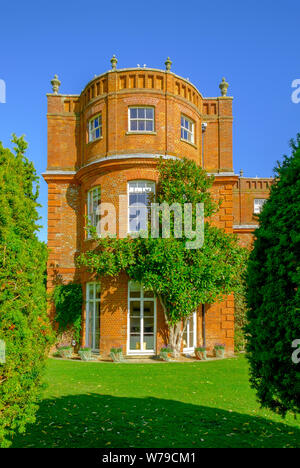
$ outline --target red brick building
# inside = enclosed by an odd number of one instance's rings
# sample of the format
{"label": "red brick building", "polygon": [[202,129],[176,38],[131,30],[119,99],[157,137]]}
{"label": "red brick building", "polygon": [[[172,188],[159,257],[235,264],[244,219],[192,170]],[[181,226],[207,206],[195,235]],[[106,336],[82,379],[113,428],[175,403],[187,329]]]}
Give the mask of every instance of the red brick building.
{"label": "red brick building", "polygon": [[[160,303],[151,294],[141,290],[138,285],[131,284],[124,273],[117,280],[93,277],[75,267],[75,259],[78,254],[91,248],[93,243],[85,231],[86,215],[95,220],[95,208],[100,203],[114,203],[118,220],[117,231],[119,235],[128,233],[134,217],[133,200],[142,199],[146,193],[154,191],[158,176],[156,166],[158,157],[190,158],[216,176],[212,191],[215,197],[223,200],[222,207],[214,219],[215,224],[229,233],[237,233],[243,245],[250,246],[257,221],[255,214],[268,196],[271,179],[246,178],[235,174],[233,167],[232,140],[232,98],[227,96],[228,85],[224,79],[220,85],[221,96],[212,98],[203,96],[191,82],[170,72],[171,62],[166,60],[166,71],[149,68],[116,69],[116,60],[113,56],[111,70],[92,79],[79,95],[59,94],[59,81],[56,76],[52,81],[53,93],[48,95],[48,164],[44,177],[48,185],[48,246],[50,250],[48,265],[48,287],[50,291],[58,282],[81,282],[85,299],[82,315],[83,325],[82,343],[105,355],[114,346],[122,347],[125,355],[156,355],[168,339]],[[234,297],[229,295],[220,303],[205,307],[206,342],[210,349],[217,342],[225,342],[228,353],[234,350]],[[203,337],[202,308],[190,320],[184,338],[184,352],[191,352],[196,345],[202,344]],[[125,200],[126,208],[119,206],[119,195]]]}

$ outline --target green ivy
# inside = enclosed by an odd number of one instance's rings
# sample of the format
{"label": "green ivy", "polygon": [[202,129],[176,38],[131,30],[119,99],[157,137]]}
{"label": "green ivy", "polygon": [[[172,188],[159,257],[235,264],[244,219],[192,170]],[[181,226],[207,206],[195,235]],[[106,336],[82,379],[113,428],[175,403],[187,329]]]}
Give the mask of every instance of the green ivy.
{"label": "green ivy", "polygon": [[82,306],[83,302],[82,287],[80,284],[71,283],[69,284],[62,284],[55,287],[53,294],[53,299],[56,311],[55,320],[59,326],[59,331],[62,332],[71,327],[74,331],[74,338],[77,343],[79,343],[80,339],[82,324]]}

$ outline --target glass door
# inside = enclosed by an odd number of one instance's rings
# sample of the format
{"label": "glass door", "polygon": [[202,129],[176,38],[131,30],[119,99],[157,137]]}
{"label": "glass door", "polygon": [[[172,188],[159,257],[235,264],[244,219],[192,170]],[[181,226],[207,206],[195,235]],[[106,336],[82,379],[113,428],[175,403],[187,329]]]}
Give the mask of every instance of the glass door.
{"label": "glass door", "polygon": [[197,325],[196,320],[196,312],[194,312],[194,313],[189,319],[187,322],[186,328],[183,334],[183,352],[193,352],[195,347],[196,347],[196,329]]}
{"label": "glass door", "polygon": [[128,354],[154,354],[155,348],[155,331],[156,309],[156,303],[153,292],[146,291],[138,284],[130,281],[129,286],[129,304],[128,327]]}
{"label": "glass door", "polygon": [[93,282],[95,283],[87,283],[86,292],[87,296],[86,303],[86,346],[91,348],[95,352],[99,352],[100,346],[100,283]]}

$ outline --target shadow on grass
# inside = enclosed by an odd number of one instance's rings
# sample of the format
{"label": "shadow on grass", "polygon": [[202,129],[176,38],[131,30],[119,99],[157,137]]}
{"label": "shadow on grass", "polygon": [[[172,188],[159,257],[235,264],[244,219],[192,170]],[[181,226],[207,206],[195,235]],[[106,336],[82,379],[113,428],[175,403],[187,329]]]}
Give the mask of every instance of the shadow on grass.
{"label": "shadow on grass", "polygon": [[259,417],[241,414],[213,408],[194,405],[176,401],[153,398],[129,398],[95,394],[86,394],[82,395],[70,395],[55,399],[43,400],[38,411],[36,424],[27,427],[27,434],[15,436],[12,447],[64,447],[125,448],[129,447],[158,448],[233,447],[300,447],[300,429]]}

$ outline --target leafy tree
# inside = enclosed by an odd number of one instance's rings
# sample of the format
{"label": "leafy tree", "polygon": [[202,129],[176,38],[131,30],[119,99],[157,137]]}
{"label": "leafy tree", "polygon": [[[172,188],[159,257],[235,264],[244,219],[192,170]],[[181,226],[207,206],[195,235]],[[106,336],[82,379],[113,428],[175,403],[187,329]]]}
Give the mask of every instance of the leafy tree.
{"label": "leafy tree", "polygon": [[[236,238],[213,226],[207,221],[204,227],[204,243],[201,248],[193,249],[186,248],[186,242],[191,239],[183,233],[181,238],[174,237],[176,221],[172,211],[170,238],[154,238],[149,228],[148,237],[143,234],[137,238],[116,239],[112,238],[96,238],[97,248],[83,254],[78,259],[79,264],[88,267],[90,271],[101,275],[117,276],[124,270],[131,279],[140,283],[148,290],[152,290],[161,301],[169,331],[169,343],[175,354],[179,353],[183,334],[188,319],[201,304],[214,302],[220,300],[235,289],[237,273],[244,268],[244,250],[238,246]],[[203,202],[205,217],[211,217],[219,209],[219,204],[215,203],[209,191],[213,183],[213,177],[209,177],[205,172],[192,161],[185,159],[183,160],[161,160],[158,167],[160,173],[156,199],[157,203],[179,204],[182,209],[185,203],[191,203],[193,208],[190,220],[195,227],[196,219],[196,205]],[[160,224],[162,223],[164,215],[160,213]],[[185,216],[184,223],[188,222]]]}
{"label": "leafy tree", "polygon": [[283,161],[275,170],[275,182],[272,186],[269,201],[265,204],[259,219],[260,226],[256,233],[256,238],[253,250],[250,257],[247,276],[248,288],[247,294],[249,311],[248,316],[249,323],[247,327],[248,339],[247,351],[250,364],[252,386],[256,389],[258,398],[262,405],[284,415],[289,410],[299,413],[300,405],[300,393],[297,387],[297,379],[299,380],[299,364],[292,362],[292,342],[300,337],[300,292],[299,288],[300,280],[300,133],[295,141],[291,141],[292,153],[290,157],[285,156]]}
{"label": "leafy tree", "polygon": [[[246,288],[247,288],[245,274],[245,270],[243,270],[239,273],[239,277],[237,282],[237,286],[235,290],[234,297],[235,310],[234,313],[235,323],[234,336],[235,350],[236,352],[245,351],[246,347],[246,343],[245,328],[247,324],[247,311]],[[246,262],[249,256],[245,255]]]}
{"label": "leafy tree", "polygon": [[36,173],[32,163],[25,156],[26,144],[23,139],[14,136],[12,141],[15,145],[14,153],[0,145],[0,338],[6,342],[6,363],[0,365],[0,446],[4,447],[9,445],[9,440],[16,431],[24,431],[27,423],[34,422],[34,417],[37,407],[42,371],[44,367],[47,348],[51,342],[52,332],[47,317],[46,306],[45,276],[47,253],[46,247],[36,236],[38,216],[37,209],[38,186]]}

